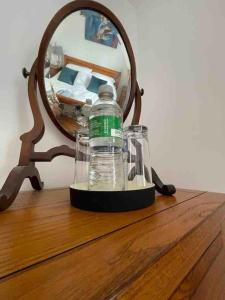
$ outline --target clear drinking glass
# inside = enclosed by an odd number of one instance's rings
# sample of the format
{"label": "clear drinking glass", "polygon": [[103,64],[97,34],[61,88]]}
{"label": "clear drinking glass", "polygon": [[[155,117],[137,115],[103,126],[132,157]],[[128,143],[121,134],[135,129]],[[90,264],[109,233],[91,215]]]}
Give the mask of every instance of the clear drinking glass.
{"label": "clear drinking glass", "polygon": [[125,166],[126,174],[127,174],[126,179],[127,180],[126,185],[126,189],[130,190],[141,189],[147,188],[152,186],[152,176],[150,160],[150,155],[148,137],[148,129],[146,126],[138,125],[132,125],[124,128],[125,147],[127,165]]}
{"label": "clear drinking glass", "polygon": [[75,170],[74,187],[75,189],[84,190],[88,190],[89,167],[90,159],[89,137],[89,133],[88,128],[83,128],[79,130],[78,130],[76,134],[76,145],[75,166]]}

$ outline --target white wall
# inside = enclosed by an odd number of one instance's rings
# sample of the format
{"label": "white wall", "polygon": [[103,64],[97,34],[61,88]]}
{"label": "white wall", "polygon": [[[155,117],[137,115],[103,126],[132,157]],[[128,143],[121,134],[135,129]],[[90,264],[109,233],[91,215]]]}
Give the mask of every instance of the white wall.
{"label": "white wall", "polygon": [[225,40],[224,36],[225,20],[225,0],[144,0],[138,10],[139,29],[138,33],[139,49],[139,83],[145,90],[145,95],[143,99],[143,114],[142,122],[149,125],[153,165],[165,181],[173,183],[180,187],[193,188],[214,191],[225,192],[225,65]]}
{"label": "white wall", "polygon": [[[3,184],[9,172],[18,162],[21,143],[18,137],[23,133],[31,129],[33,125],[33,121],[27,97],[27,80],[24,79],[21,74],[22,67],[26,66],[29,69],[37,55],[39,44],[45,29],[53,15],[65,4],[69,2],[64,0],[52,0],[38,1],[20,0],[13,3],[9,2],[4,2],[4,8],[0,12],[0,25],[1,45],[0,49],[1,61],[0,90],[0,132],[1,136],[0,143],[0,186]],[[71,158],[59,157],[54,160],[50,163],[41,163],[37,164],[46,187],[53,187],[68,186],[73,180],[73,166]],[[137,52],[137,39],[136,14],[134,9],[126,0],[102,0],[100,2],[111,8],[122,22],[128,33],[136,54]],[[44,116],[46,127],[46,132],[44,137],[35,149],[40,151],[44,151],[52,147],[63,144],[68,144],[72,146],[74,145],[59,132],[51,122],[44,109],[41,100],[40,105]],[[23,189],[31,189],[30,184],[27,183],[23,185]]]}

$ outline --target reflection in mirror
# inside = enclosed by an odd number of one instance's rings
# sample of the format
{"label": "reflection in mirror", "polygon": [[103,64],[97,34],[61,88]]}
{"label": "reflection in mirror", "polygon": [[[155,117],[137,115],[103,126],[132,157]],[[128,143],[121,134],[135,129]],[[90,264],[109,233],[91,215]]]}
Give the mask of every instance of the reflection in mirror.
{"label": "reflection in mirror", "polygon": [[70,135],[74,136],[76,131],[82,126],[88,126],[87,120],[87,116],[92,104],[99,98],[97,94],[99,86],[106,83],[112,86],[114,91],[114,97],[123,108],[129,98],[130,90],[130,80],[131,68],[130,63],[126,49],[121,37],[112,23],[104,16],[94,11],[85,9],[71,14],[63,20],[54,33],[51,40],[46,53],[44,74],[45,78],[45,87],[49,105],[53,114],[57,121]]}

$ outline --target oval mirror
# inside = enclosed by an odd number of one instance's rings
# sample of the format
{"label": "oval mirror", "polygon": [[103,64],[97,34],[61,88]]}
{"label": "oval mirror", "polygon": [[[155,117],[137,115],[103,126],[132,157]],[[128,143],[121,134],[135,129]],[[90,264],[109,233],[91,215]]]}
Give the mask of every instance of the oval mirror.
{"label": "oval mirror", "polygon": [[94,104],[98,98],[98,89],[101,84],[108,84],[112,86],[114,94],[114,98],[119,104],[124,112],[124,118],[128,114],[134,98],[136,81],[135,61],[130,43],[125,31],[117,18],[107,9],[103,6],[95,2],[89,1],[74,1],[67,5],[57,13],[50,23],[41,42],[38,59],[38,79],[41,95],[45,106],[51,118],[58,128],[70,139],[75,140],[76,131],[83,126],[88,126],[87,121],[87,116],[92,104]]}

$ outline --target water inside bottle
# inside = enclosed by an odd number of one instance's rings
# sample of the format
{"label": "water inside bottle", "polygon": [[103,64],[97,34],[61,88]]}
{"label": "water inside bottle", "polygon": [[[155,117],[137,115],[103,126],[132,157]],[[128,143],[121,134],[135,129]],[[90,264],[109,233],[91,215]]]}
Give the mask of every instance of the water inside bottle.
{"label": "water inside bottle", "polygon": [[89,118],[90,134],[90,155],[89,178],[89,190],[96,191],[115,191],[124,190],[124,178],[123,155],[123,150],[122,114],[122,110],[114,99],[110,86],[105,85],[101,87],[100,86],[99,99],[92,107]]}

